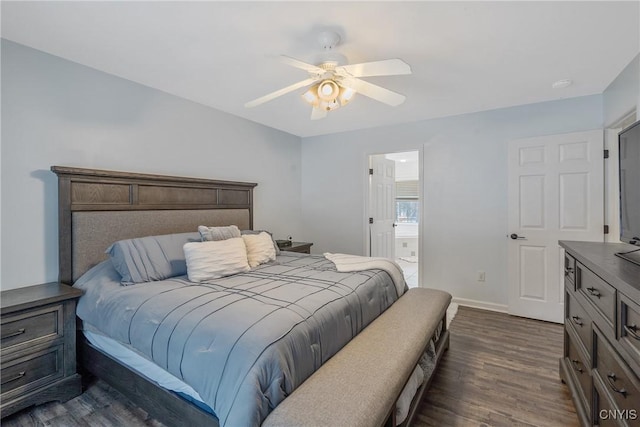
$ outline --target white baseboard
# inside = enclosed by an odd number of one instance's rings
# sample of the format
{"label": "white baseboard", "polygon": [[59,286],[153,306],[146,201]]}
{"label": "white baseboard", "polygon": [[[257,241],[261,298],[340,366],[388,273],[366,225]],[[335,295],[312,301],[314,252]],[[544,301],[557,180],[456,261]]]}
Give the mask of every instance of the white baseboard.
{"label": "white baseboard", "polygon": [[454,297],[452,301],[462,306],[464,306],[486,310],[504,313],[508,313],[508,306],[506,305],[493,303],[474,300]]}

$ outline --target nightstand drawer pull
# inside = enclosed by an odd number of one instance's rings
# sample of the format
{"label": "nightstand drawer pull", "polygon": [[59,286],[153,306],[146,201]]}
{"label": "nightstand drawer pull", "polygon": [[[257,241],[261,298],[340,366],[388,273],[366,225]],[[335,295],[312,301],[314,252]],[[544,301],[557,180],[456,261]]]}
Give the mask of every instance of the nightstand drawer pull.
{"label": "nightstand drawer pull", "polygon": [[623,388],[619,389],[616,387],[614,383],[617,379],[615,373],[609,373],[607,376],[607,381],[611,389],[615,392],[621,394],[626,398],[627,391]]}
{"label": "nightstand drawer pull", "polygon": [[1,339],[3,340],[9,338],[17,336],[25,333],[25,329],[23,328],[21,328],[16,331],[9,333],[5,335],[2,335]]}
{"label": "nightstand drawer pull", "polygon": [[576,359],[572,359],[571,361],[574,367],[574,370],[580,373],[584,372],[583,371],[583,369],[578,366],[582,363],[580,361]]}
{"label": "nightstand drawer pull", "polygon": [[634,339],[639,340],[640,340],[640,336],[636,331],[639,329],[635,324],[630,326],[624,325],[623,327],[626,333],[634,338]]}
{"label": "nightstand drawer pull", "polygon": [[4,385],[11,382],[15,381],[25,376],[26,372],[24,371],[22,371],[7,379],[4,379],[0,384],[0,385]]}
{"label": "nightstand drawer pull", "polygon": [[595,297],[599,298],[601,297],[601,293],[595,288],[591,287],[590,286],[587,290],[591,296],[595,296]]}
{"label": "nightstand drawer pull", "polygon": [[582,326],[583,324],[583,322],[581,321],[579,316],[572,316],[572,319],[575,324],[579,326]]}

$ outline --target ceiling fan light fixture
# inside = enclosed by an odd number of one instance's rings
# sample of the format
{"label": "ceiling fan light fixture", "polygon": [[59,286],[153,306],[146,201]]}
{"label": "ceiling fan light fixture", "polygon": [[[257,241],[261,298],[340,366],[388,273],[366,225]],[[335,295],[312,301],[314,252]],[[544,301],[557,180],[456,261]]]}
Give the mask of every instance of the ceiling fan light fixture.
{"label": "ceiling fan light fixture", "polygon": [[308,90],[301,95],[304,100],[308,103],[313,106],[317,106],[318,104],[318,95],[317,97],[318,89],[318,84],[311,86]]}
{"label": "ceiling fan light fixture", "polygon": [[340,89],[336,82],[332,80],[328,79],[323,81],[318,85],[317,92],[318,96],[321,100],[329,102],[329,101],[333,101],[338,97]]}
{"label": "ceiling fan light fixture", "polygon": [[356,92],[353,89],[349,88],[343,87],[340,89],[339,100],[341,105],[343,106],[350,102]]}

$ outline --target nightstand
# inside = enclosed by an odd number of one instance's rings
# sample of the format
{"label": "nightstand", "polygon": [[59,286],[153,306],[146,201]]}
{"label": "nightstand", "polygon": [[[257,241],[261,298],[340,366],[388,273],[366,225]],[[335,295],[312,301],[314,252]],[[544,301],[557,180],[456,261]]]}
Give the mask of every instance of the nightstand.
{"label": "nightstand", "polygon": [[0,401],[0,417],[4,417],[29,406],[56,400],[64,402],[82,393],[81,378],[76,371],[76,301],[82,295],[82,291],[57,282],[44,284],[9,290],[0,292],[1,339],[0,344]]}
{"label": "nightstand", "polygon": [[314,243],[302,242],[292,242],[290,246],[279,247],[281,251],[295,252],[310,254],[310,248],[313,244]]}

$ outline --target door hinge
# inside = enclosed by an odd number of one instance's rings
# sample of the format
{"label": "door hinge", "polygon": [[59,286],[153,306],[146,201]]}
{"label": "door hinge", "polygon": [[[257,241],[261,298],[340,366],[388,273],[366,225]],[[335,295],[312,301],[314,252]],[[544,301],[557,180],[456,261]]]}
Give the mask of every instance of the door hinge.
{"label": "door hinge", "polygon": [[609,225],[604,225],[604,234],[609,234]]}
{"label": "door hinge", "polygon": [[369,171],[369,175],[373,175],[374,171],[373,168],[370,168]]}
{"label": "door hinge", "polygon": [[604,151],[604,158],[607,159],[609,158],[609,151],[610,150],[606,149]]}
{"label": "door hinge", "polygon": [[371,216],[369,219],[369,224],[373,224],[373,219]]}

